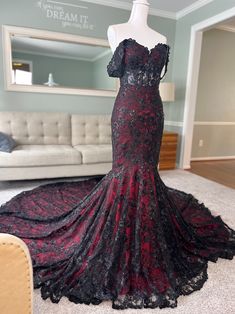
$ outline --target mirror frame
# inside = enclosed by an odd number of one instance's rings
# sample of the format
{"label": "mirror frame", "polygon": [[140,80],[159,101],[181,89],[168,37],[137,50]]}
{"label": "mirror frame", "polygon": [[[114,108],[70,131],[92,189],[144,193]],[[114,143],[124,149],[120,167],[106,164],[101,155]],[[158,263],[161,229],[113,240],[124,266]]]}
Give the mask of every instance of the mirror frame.
{"label": "mirror frame", "polygon": [[105,90],[77,88],[61,87],[51,87],[40,85],[19,85],[11,83],[12,61],[11,35],[28,36],[41,39],[63,41],[63,42],[87,44],[93,46],[101,46],[105,47],[110,48],[108,41],[104,39],[95,38],[91,37],[85,37],[71,34],[67,33],[62,33],[44,30],[12,26],[6,25],[2,25],[3,33],[3,44],[4,66],[4,74],[5,90],[10,91],[24,92],[45,93],[65,94],[72,95],[78,95],[112,97],[116,97],[120,84],[117,78],[116,80],[116,90]]}

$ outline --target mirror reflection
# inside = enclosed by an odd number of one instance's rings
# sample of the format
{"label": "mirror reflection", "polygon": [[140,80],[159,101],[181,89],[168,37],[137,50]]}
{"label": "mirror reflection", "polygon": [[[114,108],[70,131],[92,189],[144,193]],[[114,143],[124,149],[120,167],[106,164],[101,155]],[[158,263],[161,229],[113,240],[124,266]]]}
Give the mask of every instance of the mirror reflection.
{"label": "mirror reflection", "polygon": [[107,65],[112,57],[112,53],[111,49],[107,47],[80,43],[66,42],[36,38],[29,36],[15,34],[11,34],[11,44],[12,64],[11,83],[18,85],[39,85],[52,87],[56,88],[63,87],[87,89],[116,91],[116,81],[108,76],[107,71]]}

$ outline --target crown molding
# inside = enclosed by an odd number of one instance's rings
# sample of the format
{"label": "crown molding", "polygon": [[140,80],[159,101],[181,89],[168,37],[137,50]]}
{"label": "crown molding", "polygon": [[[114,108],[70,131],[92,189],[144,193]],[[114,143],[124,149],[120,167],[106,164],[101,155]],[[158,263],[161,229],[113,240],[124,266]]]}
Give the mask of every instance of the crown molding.
{"label": "crown molding", "polygon": [[181,10],[176,13],[176,18],[177,20],[187,15],[188,14],[189,14],[198,9],[210,3],[215,0],[199,0],[197,1],[191,5]]}
{"label": "crown molding", "polygon": [[[118,1],[114,3],[114,1],[110,0],[82,0],[82,1],[99,5],[109,6],[112,7],[126,10],[131,11],[132,7],[132,5],[133,4],[122,1]],[[168,11],[150,8],[149,13],[149,14],[166,18],[175,19],[176,19],[176,13]]]}
{"label": "crown molding", "polygon": [[100,5],[108,6],[117,8],[121,9],[130,10],[132,6],[133,5],[127,2],[121,1],[117,1],[119,2],[114,3],[114,1],[110,0],[81,0],[81,1],[95,4]]}
{"label": "crown molding", "polygon": [[91,62],[95,62],[100,59],[111,53],[111,51],[108,47],[108,49],[102,52],[98,55],[90,60]]}
{"label": "crown molding", "polygon": [[192,161],[201,161],[206,160],[204,161],[209,160],[224,160],[235,159],[235,155],[231,155],[233,156],[218,156],[214,157],[216,156],[206,157],[193,157],[189,160]]}
{"label": "crown molding", "polygon": [[150,8],[149,12],[151,15],[167,18],[171,19],[176,20],[176,13],[168,11],[161,10]]}
{"label": "crown molding", "polygon": [[[54,53],[38,52],[28,50],[20,49],[16,49],[15,52],[26,54],[30,54],[38,56],[55,57],[53,58],[65,59],[65,56],[62,56],[58,54]],[[70,56],[66,56],[66,59],[70,60],[85,61],[89,62],[93,62],[93,59],[83,58],[74,57]]]}
{"label": "crown molding", "polygon": [[[210,3],[215,0],[199,0],[197,1],[191,5],[175,13],[175,12],[168,11],[155,9],[154,8],[150,8],[149,13],[151,15],[177,20],[198,9]],[[133,4],[122,1],[118,1],[114,3],[112,0],[81,0],[84,2],[113,7],[130,11],[132,9],[132,5]]]}
{"label": "crown molding", "polygon": [[231,121],[194,121],[194,125],[208,125],[206,126],[210,125],[223,126],[235,126],[235,122]]}
{"label": "crown molding", "polygon": [[219,26],[217,27],[215,28],[217,29],[225,31],[234,32],[235,32],[235,25],[234,27],[226,26]]}

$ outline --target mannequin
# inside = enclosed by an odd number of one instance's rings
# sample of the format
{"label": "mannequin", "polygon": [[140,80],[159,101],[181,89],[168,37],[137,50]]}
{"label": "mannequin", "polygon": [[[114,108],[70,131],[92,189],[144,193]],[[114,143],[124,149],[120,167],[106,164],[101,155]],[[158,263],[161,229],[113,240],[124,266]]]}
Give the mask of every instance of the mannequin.
{"label": "mannequin", "polygon": [[149,10],[149,4],[147,0],[133,0],[133,5],[130,17],[127,23],[118,24],[109,26],[107,33],[110,46],[113,52],[114,52],[119,43],[125,39],[131,38],[135,40],[140,44],[148,48],[149,49],[153,48],[156,44],[161,43],[167,43],[167,38],[163,35],[157,32],[152,29],[147,25],[147,21]]}

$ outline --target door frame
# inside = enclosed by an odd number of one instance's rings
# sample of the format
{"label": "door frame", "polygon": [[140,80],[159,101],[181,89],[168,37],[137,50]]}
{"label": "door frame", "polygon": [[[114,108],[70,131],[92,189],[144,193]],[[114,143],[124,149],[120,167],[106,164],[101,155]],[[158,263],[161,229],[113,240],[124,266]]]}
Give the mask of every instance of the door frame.
{"label": "door frame", "polygon": [[211,28],[215,25],[234,16],[235,16],[235,7],[232,8],[221,13],[207,19],[191,26],[191,32],[189,54],[188,66],[186,86],[186,90],[184,110],[181,147],[179,167],[185,169],[190,169],[190,165],[192,145],[193,136],[194,120],[196,105],[197,90],[198,84],[199,73],[201,52],[202,45],[203,31],[207,30]]}

